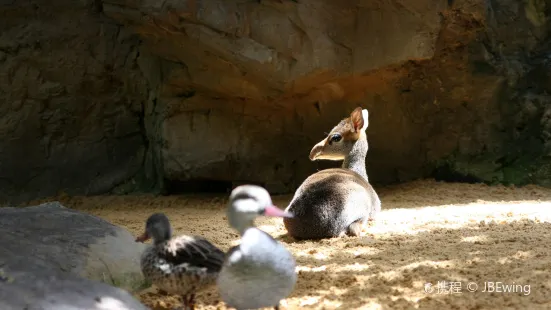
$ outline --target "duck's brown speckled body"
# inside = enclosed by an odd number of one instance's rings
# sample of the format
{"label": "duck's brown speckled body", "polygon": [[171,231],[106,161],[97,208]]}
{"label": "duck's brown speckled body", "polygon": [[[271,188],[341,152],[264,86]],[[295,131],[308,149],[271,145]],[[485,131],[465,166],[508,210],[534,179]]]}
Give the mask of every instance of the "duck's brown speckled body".
{"label": "duck's brown speckled body", "polygon": [[154,243],[144,251],[141,257],[141,267],[144,277],[160,289],[168,293],[182,296],[184,305],[189,308],[194,308],[194,295],[198,291],[214,285],[223,263],[225,254],[219,249],[203,237],[197,236],[184,236],[171,237],[171,229],[168,220],[164,214],[156,213],[149,218],[146,224],[146,232],[136,240],[144,242],[150,237],[154,238]]}

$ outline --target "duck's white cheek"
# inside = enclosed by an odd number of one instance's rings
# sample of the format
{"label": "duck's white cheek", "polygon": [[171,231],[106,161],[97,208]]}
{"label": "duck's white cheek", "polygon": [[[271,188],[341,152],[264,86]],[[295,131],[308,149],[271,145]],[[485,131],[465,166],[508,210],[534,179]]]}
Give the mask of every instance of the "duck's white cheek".
{"label": "duck's white cheek", "polygon": [[242,258],[242,254],[241,251],[234,251],[230,256],[228,259],[231,265],[232,264],[237,263]]}

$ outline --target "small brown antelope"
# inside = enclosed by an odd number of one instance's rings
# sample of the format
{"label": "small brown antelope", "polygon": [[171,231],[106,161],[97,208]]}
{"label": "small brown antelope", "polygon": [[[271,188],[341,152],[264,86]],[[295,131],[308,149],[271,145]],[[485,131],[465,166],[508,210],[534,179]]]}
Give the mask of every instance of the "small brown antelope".
{"label": "small brown antelope", "polygon": [[309,176],[296,191],[293,198],[285,211],[294,214],[294,218],[284,218],[284,224],[289,234],[296,239],[318,239],[336,237],[346,234],[358,237],[368,220],[374,220],[381,208],[381,203],[377,194],[369,183],[366,171],[365,160],[368,149],[368,144],[365,131],[368,126],[368,110],[358,107],[351,113],[349,117],[342,120],[331,131],[328,136],[313,147],[309,155],[310,160],[343,160],[342,167],[322,170]]}

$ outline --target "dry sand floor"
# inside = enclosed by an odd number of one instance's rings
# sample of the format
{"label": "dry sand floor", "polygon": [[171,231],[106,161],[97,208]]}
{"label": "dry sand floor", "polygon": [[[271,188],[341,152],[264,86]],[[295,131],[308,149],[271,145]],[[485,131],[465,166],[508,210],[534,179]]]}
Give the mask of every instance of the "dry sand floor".
{"label": "dry sand floor", "polygon": [[[293,252],[297,261],[299,278],[295,291],[281,305],[288,309],[308,308],[317,309],[545,309],[551,309],[551,259],[550,255],[551,213],[551,190],[533,186],[518,188],[498,186],[441,183],[430,180],[424,180],[398,186],[377,189],[382,200],[383,210],[377,225],[368,229],[365,236],[329,239],[316,242],[309,241],[295,242],[286,237],[281,220],[262,218],[257,221],[257,226],[274,236]],[[143,228],[145,219],[153,212],[161,211],[169,215],[176,234],[200,234],[226,251],[239,237],[229,228],[225,219],[226,195],[204,196],[123,196],[67,197],[58,198],[67,206],[94,214],[139,234]],[[137,294],[141,300],[153,309],[169,309],[180,304],[176,297],[160,295],[153,287]],[[214,288],[198,295],[198,309],[225,309]],[[489,281],[522,285],[525,291],[505,293],[480,292]],[[284,209],[291,196],[273,197],[276,204]],[[438,281],[453,282],[438,292]],[[433,284],[429,293],[425,292],[425,283]],[[478,284],[477,292],[470,292],[475,286],[469,282]]]}

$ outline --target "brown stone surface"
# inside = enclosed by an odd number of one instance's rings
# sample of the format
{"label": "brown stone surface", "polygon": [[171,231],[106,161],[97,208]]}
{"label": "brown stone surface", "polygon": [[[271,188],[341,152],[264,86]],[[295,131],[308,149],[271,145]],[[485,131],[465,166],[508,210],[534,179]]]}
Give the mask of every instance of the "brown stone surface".
{"label": "brown stone surface", "polygon": [[309,173],[335,163],[310,163],[307,157],[311,147],[338,121],[359,105],[370,110],[368,173],[373,184],[400,182],[424,176],[458,180],[480,180],[490,182],[551,184],[547,154],[551,152],[551,129],[548,107],[550,86],[547,54],[548,10],[544,1],[492,1],[472,0],[438,1],[419,0],[405,1],[261,0],[188,0],[182,1],[124,0],[49,4],[43,1],[32,4],[19,0],[2,6],[0,59],[4,116],[1,122],[0,182],[11,196],[41,196],[61,190],[83,193],[107,192],[120,184],[117,193],[146,188],[153,183],[161,187],[171,182],[199,179],[261,183],[274,193],[293,191]]}
{"label": "brown stone surface", "polygon": [[[310,146],[358,104],[369,109],[371,124],[369,130],[370,151],[368,157],[370,179],[375,183],[403,181],[431,174],[437,166],[443,166],[442,178],[453,178],[455,170],[469,179],[523,183],[526,179],[494,172],[505,165],[495,161],[514,162],[518,156],[508,154],[518,138],[505,130],[508,112],[517,108],[515,104],[502,108],[503,92],[514,88],[515,78],[530,69],[526,62],[518,62],[518,48],[536,50],[541,42],[535,33],[542,30],[527,19],[507,16],[530,9],[510,2],[494,6],[482,1],[342,1],[207,1],[125,2],[105,0],[104,12],[139,34],[148,50],[170,61],[170,66],[162,67],[164,79],[160,80],[158,107],[163,113],[156,117],[158,143],[152,146],[161,154],[159,164],[165,178],[171,180],[202,178],[224,180],[243,180],[261,182],[275,192],[292,190],[316,167],[306,159]],[[535,30],[529,35],[519,33],[519,28]],[[525,95],[514,90],[508,97]],[[333,164],[318,164],[318,169]],[[472,157],[485,155],[473,162]],[[534,109],[541,112],[541,104]]]}
{"label": "brown stone surface", "polygon": [[51,194],[59,190],[66,190],[73,193],[102,193],[133,176],[141,169],[144,153],[140,121],[142,108],[148,95],[148,87],[136,65],[138,54],[138,40],[122,27],[102,16],[92,1],[58,1],[54,4],[46,1],[16,1],[0,4],[0,153],[0,200],[19,200]]}

